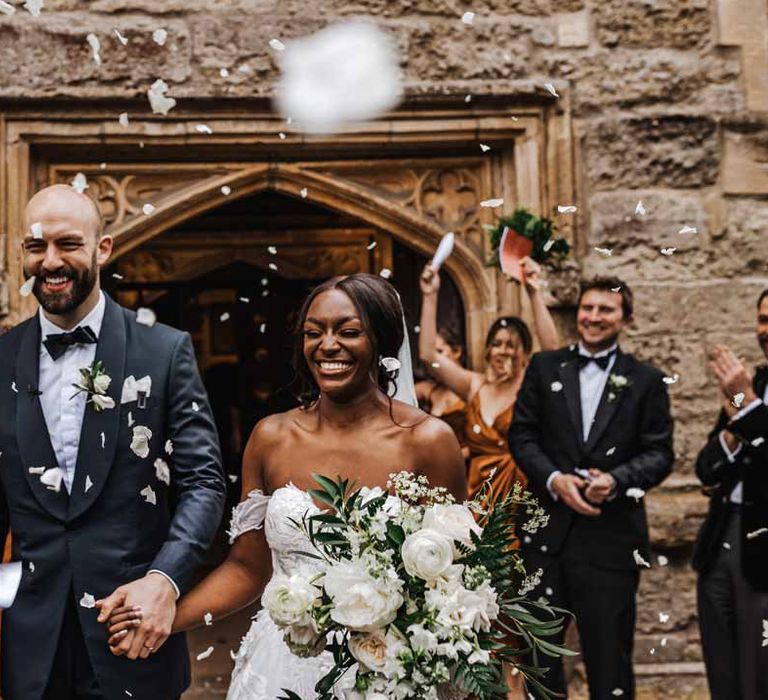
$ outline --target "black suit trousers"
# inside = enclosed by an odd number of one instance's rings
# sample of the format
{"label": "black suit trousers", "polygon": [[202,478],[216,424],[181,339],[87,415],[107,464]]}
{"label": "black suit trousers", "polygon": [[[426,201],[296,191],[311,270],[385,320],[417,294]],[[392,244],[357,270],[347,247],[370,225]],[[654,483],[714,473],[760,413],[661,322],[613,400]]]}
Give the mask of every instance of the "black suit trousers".
{"label": "black suit trousers", "polygon": [[[638,571],[603,568],[592,563],[584,547],[577,521],[564,542],[563,549],[555,557],[539,551],[524,551],[526,569],[530,575],[540,567],[543,571],[541,583],[534,593],[543,596],[554,606],[563,608],[573,613],[579,636],[582,656],[586,669],[591,700],[605,700],[615,697],[614,690],[623,690],[622,698],[632,700],[635,693],[632,657],[636,610],[636,594],[639,583]],[[562,661],[544,656],[539,663],[550,668],[544,679],[545,686],[567,697],[567,690]],[[558,642],[563,642],[566,626]]]}

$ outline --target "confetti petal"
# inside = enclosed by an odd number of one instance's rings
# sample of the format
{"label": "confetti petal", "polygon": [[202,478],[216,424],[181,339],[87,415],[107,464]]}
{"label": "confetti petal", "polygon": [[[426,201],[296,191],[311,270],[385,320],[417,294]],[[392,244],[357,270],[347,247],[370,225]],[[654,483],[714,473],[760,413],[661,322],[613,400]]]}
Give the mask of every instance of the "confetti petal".
{"label": "confetti petal", "polygon": [[129,448],[139,457],[145,459],[150,453],[149,442],[152,436],[152,431],[146,426],[137,425],[132,428],[132,440]]}
{"label": "confetti petal", "polygon": [[607,257],[612,256],[613,252],[612,249],[607,248],[595,247],[594,250],[599,254],[605,257]]}
{"label": "confetti petal", "polygon": [[85,174],[81,172],[78,172],[70,184],[70,186],[74,189],[80,194],[84,193],[89,186]]}
{"label": "confetti petal", "polygon": [[93,483],[89,475],[86,475],[85,487],[85,491],[86,493],[93,487]]}
{"label": "confetti petal", "polygon": [[230,313],[228,312],[224,312],[219,316],[219,320],[222,322],[227,322],[230,318]]}
{"label": "confetti petal", "polygon": [[676,384],[679,380],[679,374],[675,374],[671,376],[667,376],[663,377],[663,382],[668,385]]}
{"label": "confetti petal", "polygon": [[482,144],[481,142],[480,147],[481,151],[485,153],[492,149],[491,148],[491,147],[485,144]]}
{"label": "confetti petal", "polygon": [[143,214],[148,216],[154,213],[155,209],[154,205],[151,204],[151,203],[147,203],[143,205],[142,210]]}
{"label": "confetti petal", "polygon": [[195,126],[195,129],[198,133],[205,134],[209,135],[213,133],[212,129],[207,125],[205,124],[199,124]]}
{"label": "confetti petal", "polygon": [[211,613],[205,613],[203,618],[206,626],[212,626],[213,616]]}
{"label": "confetti petal", "polygon": [[46,469],[40,477],[40,481],[47,489],[58,493],[60,491],[64,476],[64,472],[58,467]]}
{"label": "confetti petal", "polygon": [[697,233],[697,229],[695,227],[691,227],[686,225],[679,230],[678,234],[684,235],[687,234],[695,234]]}
{"label": "confetti petal", "polygon": [[12,15],[16,12],[15,7],[4,0],[0,0],[0,14]]}
{"label": "confetti petal", "polygon": [[153,41],[157,44],[161,46],[165,45],[168,37],[168,32],[163,28],[159,28],[153,31],[152,37]]}
{"label": "confetti petal", "polygon": [[147,93],[153,113],[165,115],[176,106],[176,100],[166,95],[170,87],[162,79],[158,79],[152,85]]}
{"label": "confetti petal", "polygon": [[92,50],[92,57],[97,66],[100,67],[102,64],[100,53],[101,46],[100,41],[97,36],[93,33],[89,33],[86,38],[86,42],[87,41]]}
{"label": "confetti petal", "polygon": [[308,189],[305,187],[300,190],[300,195],[302,198],[306,198],[308,194]]}
{"label": "confetti petal", "polygon": [[147,503],[153,505],[157,505],[156,493],[149,484],[145,488],[140,491],[140,495],[142,495]]}
{"label": "confetti petal", "polygon": [[392,276],[392,271],[388,268],[384,268],[379,272],[379,276],[380,276],[385,279],[390,279]]}
{"label": "confetti petal", "polygon": [[639,567],[651,568],[650,563],[644,560],[642,556],[640,555],[639,550],[635,549],[633,552],[633,557],[636,565]]}
{"label": "confetti petal", "polygon": [[31,224],[30,229],[34,239],[43,239],[43,228],[41,222],[36,222]]}
{"label": "confetti petal", "polygon": [[155,313],[152,309],[142,307],[137,310],[136,315],[136,321],[139,323],[150,327],[155,325],[157,318]]}
{"label": "confetti petal", "polygon": [[475,13],[470,11],[466,11],[462,16],[461,20],[464,24],[468,25],[472,25],[475,17]]}
{"label": "confetti petal", "polygon": [[677,250],[674,246],[669,248],[662,248],[660,251],[662,255],[668,256],[672,256],[675,252]]}
{"label": "confetti petal", "polygon": [[202,652],[196,656],[197,661],[201,661],[206,659],[210,657],[212,654],[214,650],[214,646],[210,646],[203,652]]}
{"label": "confetti petal", "polygon": [[642,201],[638,201],[638,202],[635,209],[635,215],[640,216],[645,216],[647,212],[647,208],[643,205]]}
{"label": "confetti petal", "polygon": [[628,498],[632,498],[638,502],[647,494],[643,489],[636,487],[632,487],[627,489],[625,493]]}
{"label": "confetti petal", "polygon": [[156,476],[157,479],[162,482],[169,486],[170,484],[170,469],[166,461],[160,458],[155,460],[154,465]]}
{"label": "confetti petal", "polygon": [[172,454],[174,450],[172,440],[168,439],[165,444],[164,446],[164,450],[166,454],[171,455]]}
{"label": "confetti petal", "polygon": [[230,187],[225,185],[220,188],[221,193],[225,196],[229,196],[230,195],[232,191]]}
{"label": "confetti petal", "polygon": [[124,36],[121,33],[117,28],[114,28],[113,31],[120,43],[124,46],[128,44],[128,39]]}
{"label": "confetti petal", "polygon": [[128,114],[129,113],[125,112],[119,115],[119,120],[118,118],[119,123],[122,127],[127,128],[129,125],[129,119]]}
{"label": "confetti petal", "polygon": [[278,39],[271,39],[269,42],[269,47],[276,51],[285,51],[285,44]]}
{"label": "confetti petal", "polygon": [[492,208],[496,208],[501,206],[505,203],[503,198],[492,198],[490,199],[484,200],[480,202],[480,207]]}
{"label": "confetti petal", "polygon": [[44,5],[44,0],[25,0],[23,7],[34,17],[39,17],[42,9]]}
{"label": "confetti petal", "polygon": [[558,205],[557,209],[558,213],[574,213],[577,211],[577,207],[573,205]]}
{"label": "confetti petal", "polygon": [[276,255],[277,253],[277,248],[274,246],[268,246],[267,248],[268,252],[272,255]]}
{"label": "confetti petal", "polygon": [[559,97],[559,95],[556,90],[555,86],[551,83],[545,83],[544,86],[547,91],[555,97]]}
{"label": "confetti petal", "polygon": [[667,557],[663,555],[658,555],[657,558],[657,562],[660,567],[664,567],[668,565],[669,561]]}
{"label": "confetti petal", "polygon": [[84,608],[91,609],[95,607],[96,600],[92,594],[85,592],[79,602],[80,606]]}
{"label": "confetti petal", "polygon": [[32,276],[25,281],[20,287],[19,292],[22,297],[27,297],[31,294],[36,281],[36,276]]}

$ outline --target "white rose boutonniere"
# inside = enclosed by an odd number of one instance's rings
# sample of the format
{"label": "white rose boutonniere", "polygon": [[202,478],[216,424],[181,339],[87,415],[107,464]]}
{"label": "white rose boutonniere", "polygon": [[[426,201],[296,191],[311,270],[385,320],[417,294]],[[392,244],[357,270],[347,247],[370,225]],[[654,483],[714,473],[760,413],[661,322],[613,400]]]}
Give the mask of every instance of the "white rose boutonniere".
{"label": "white rose boutonniere", "polygon": [[111,382],[111,377],[105,372],[101,361],[94,361],[90,367],[80,368],[81,382],[73,384],[77,391],[73,394],[72,398],[82,392],[86,393],[88,397],[87,402],[91,404],[96,413],[106,409],[111,409],[115,407],[115,399],[106,395]]}
{"label": "white rose boutonniere", "polygon": [[624,375],[614,373],[610,373],[608,380],[608,385],[609,391],[607,399],[611,403],[619,399],[619,395],[632,385],[632,382]]}

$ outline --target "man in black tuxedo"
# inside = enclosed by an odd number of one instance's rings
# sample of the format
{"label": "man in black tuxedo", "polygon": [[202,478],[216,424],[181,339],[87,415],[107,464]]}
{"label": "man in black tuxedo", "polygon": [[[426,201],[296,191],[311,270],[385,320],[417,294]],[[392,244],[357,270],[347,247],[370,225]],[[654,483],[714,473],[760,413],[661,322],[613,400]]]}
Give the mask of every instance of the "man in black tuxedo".
{"label": "man in black tuxedo", "polygon": [[[7,700],[123,700],[127,697],[177,699],[189,683],[189,662],[184,635],[169,636],[177,597],[188,589],[221,519],[225,490],[217,436],[188,334],[160,325],[150,325],[106,296],[100,289],[100,269],[111,255],[112,239],[102,234],[101,216],[93,200],[66,185],[56,185],[37,193],[25,211],[24,274],[40,305],[40,312],[0,337],[0,507],[12,537],[12,559],[23,564],[22,580],[14,604],[2,614],[2,696]],[[141,606],[145,617],[133,634],[134,645],[129,658],[112,656],[94,603],[125,584],[129,605]],[[79,370],[90,369],[89,380]]]}
{"label": "man in black tuxedo", "polygon": [[[698,572],[698,605],[702,643],[712,700],[759,700],[768,698],[768,616],[768,405],[768,365],[759,367],[753,377],[729,347],[715,346],[711,366],[717,379],[722,409],[716,425],[696,462],[696,472],[710,496],[710,506],[695,547],[693,563]],[[757,311],[757,340],[768,359],[768,289],[759,296]]]}
{"label": "man in black tuxedo", "polygon": [[[617,278],[598,278],[582,284],[577,316],[578,346],[537,354],[532,358],[518,396],[509,437],[511,452],[529,480],[529,486],[550,514],[549,525],[533,535],[523,535],[523,552],[528,573],[543,569],[540,589],[551,604],[570,610],[575,615],[592,700],[634,696],[632,654],[639,567],[649,561],[649,538],[642,495],[669,475],[673,465],[672,424],[668,396],[662,373],[622,352],[617,343],[622,329],[632,320],[633,302],[630,288]],[[554,661],[543,682],[551,689],[568,695],[561,661]]]}

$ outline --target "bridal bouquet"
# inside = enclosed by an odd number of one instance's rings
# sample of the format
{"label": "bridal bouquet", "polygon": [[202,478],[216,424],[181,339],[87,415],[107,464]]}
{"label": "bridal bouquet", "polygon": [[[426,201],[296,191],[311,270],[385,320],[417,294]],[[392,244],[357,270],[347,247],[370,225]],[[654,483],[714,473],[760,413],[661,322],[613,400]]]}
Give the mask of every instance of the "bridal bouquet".
{"label": "bridal bouquet", "polygon": [[[406,472],[391,475],[392,496],[378,488],[352,490],[348,481],[315,476],[320,488],[310,492],[314,499],[330,507],[326,512],[307,514],[297,523],[315,548],[308,556],[317,560],[317,574],[273,577],[261,600],[295,655],[306,657],[330,651],[335,665],[316,685],[316,700],[362,700],[462,698],[471,694],[479,700],[504,700],[507,689],[503,682],[502,661],[524,675],[530,686],[548,694],[541,681],[540,655],[560,656],[571,652],[546,640],[562,630],[563,618],[543,601],[531,601],[525,596],[535,587],[541,572],[527,578],[514,539],[513,521],[523,510],[529,517],[522,529],[531,532],[546,524],[548,517],[530,494],[517,487],[487,512],[481,506],[486,493],[466,505],[457,504],[444,488],[431,488],[426,479]],[[295,693],[286,690],[282,700],[301,700]]]}

